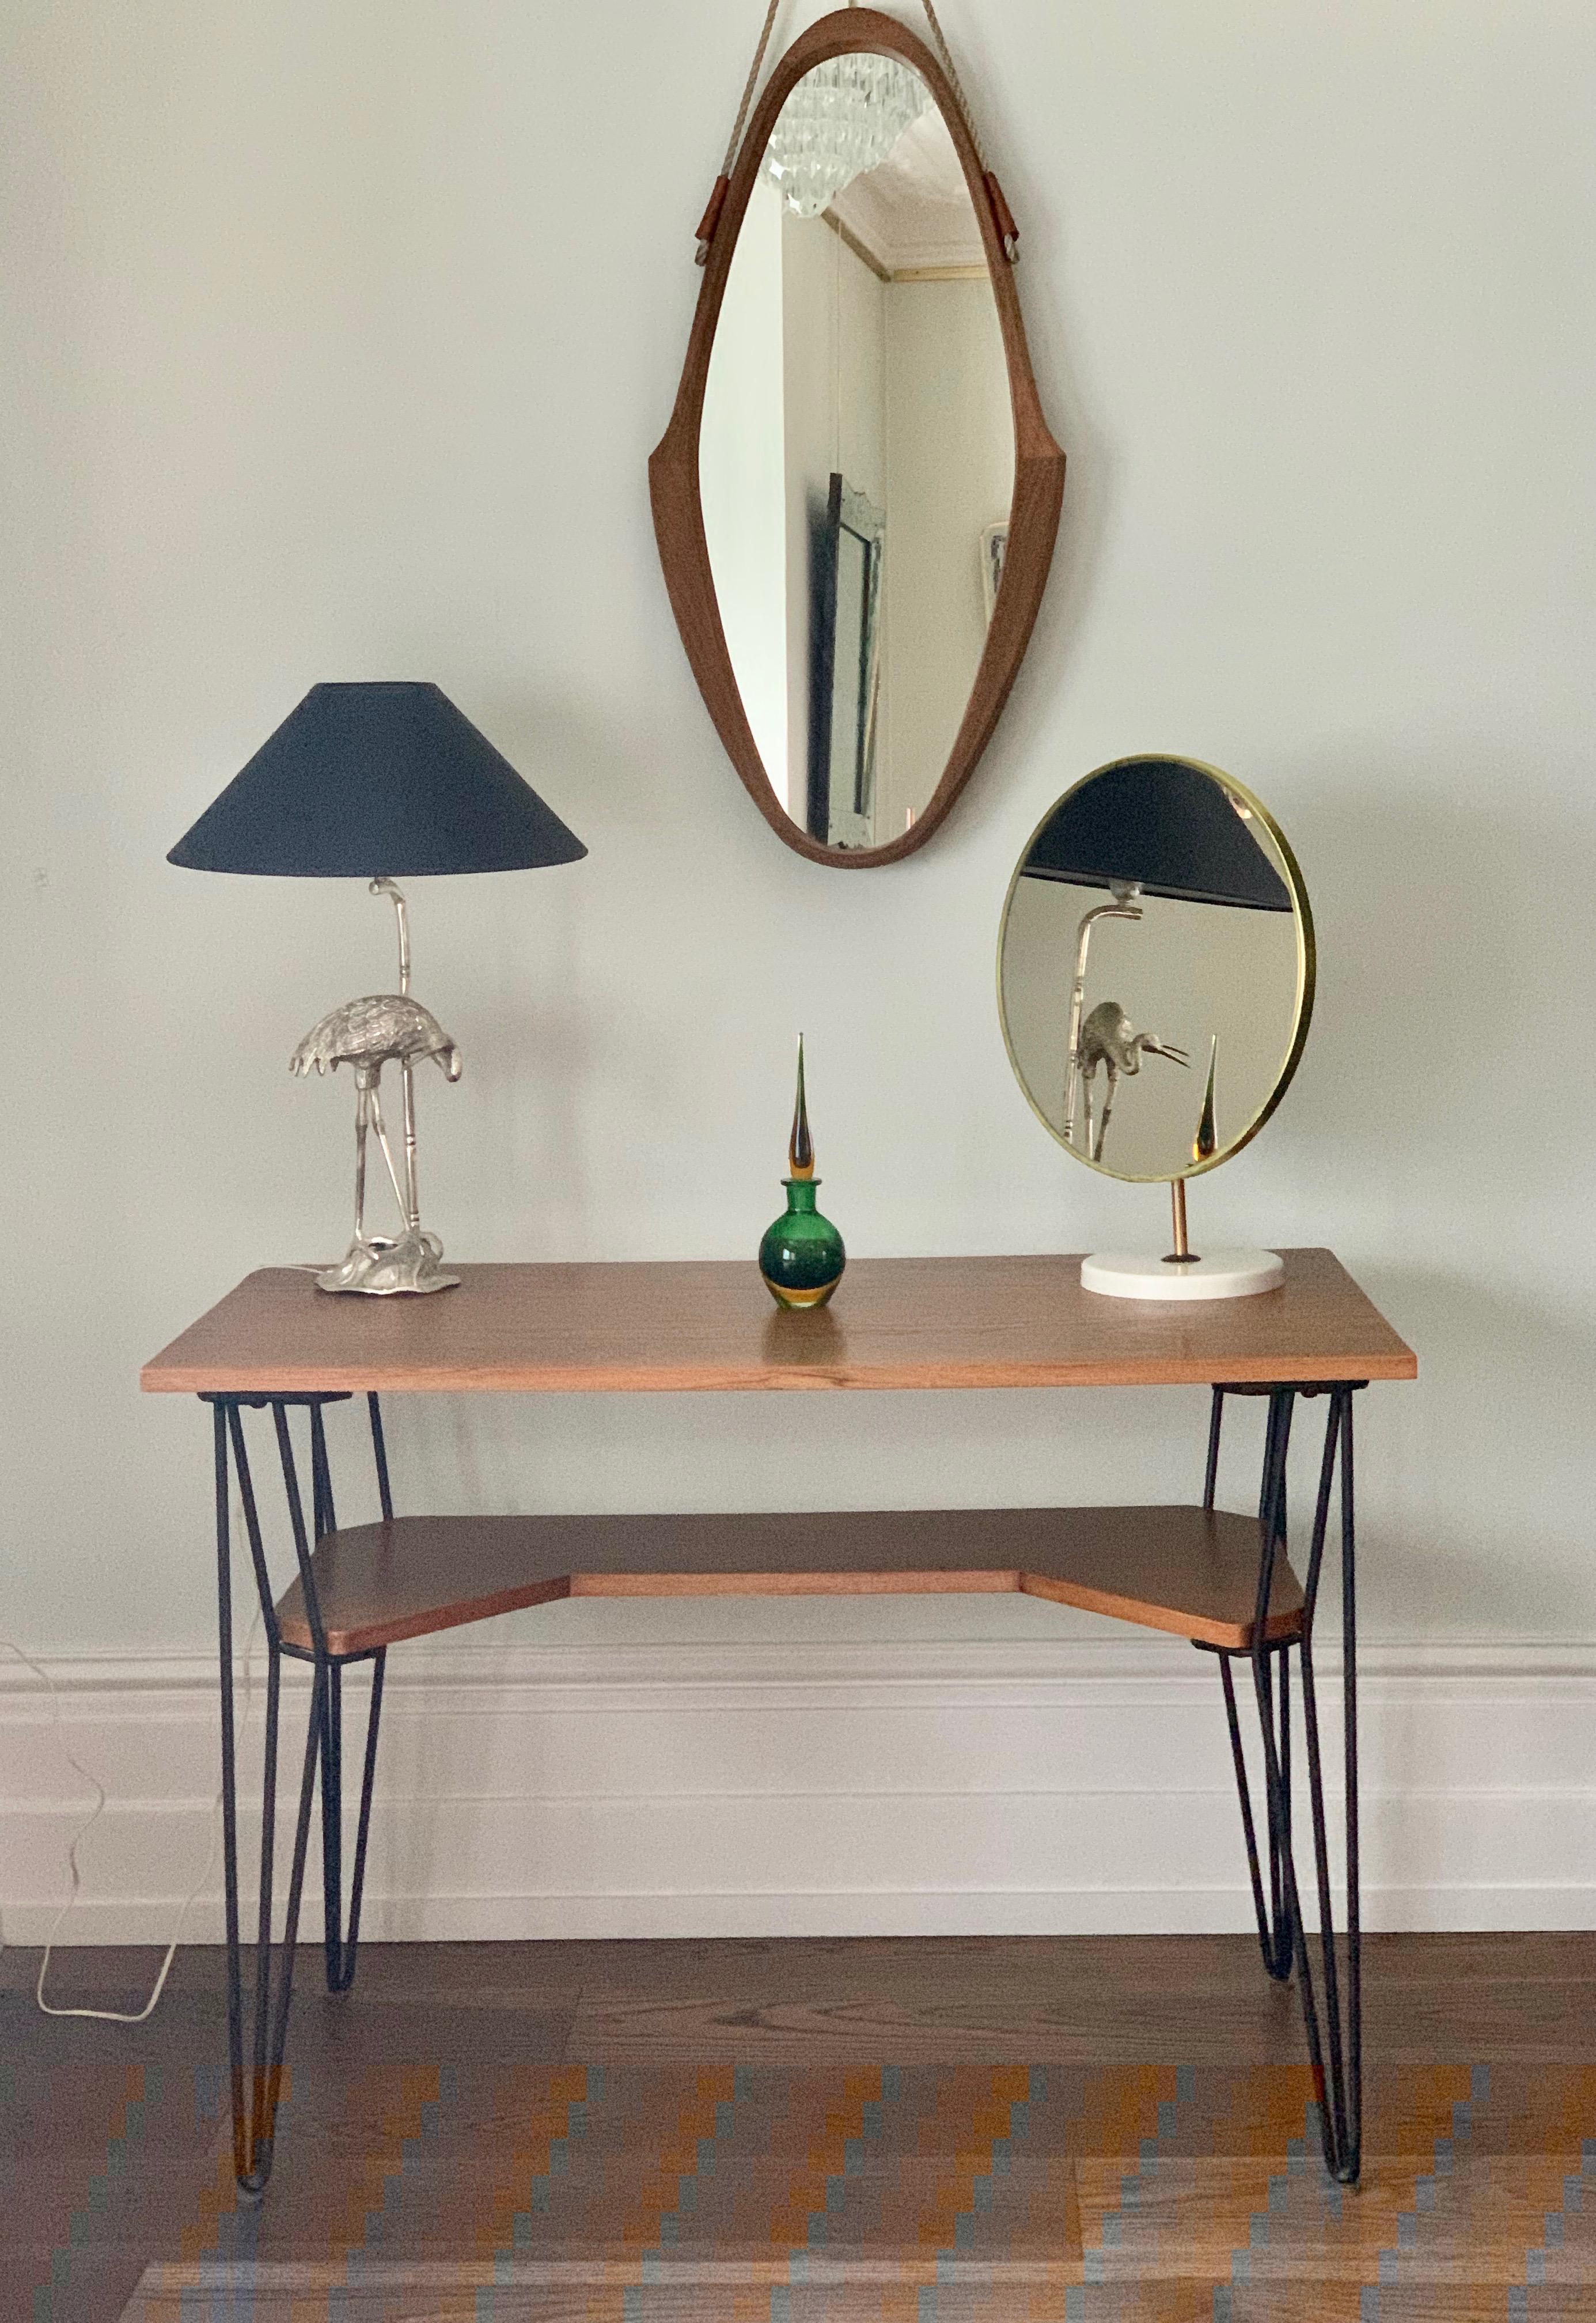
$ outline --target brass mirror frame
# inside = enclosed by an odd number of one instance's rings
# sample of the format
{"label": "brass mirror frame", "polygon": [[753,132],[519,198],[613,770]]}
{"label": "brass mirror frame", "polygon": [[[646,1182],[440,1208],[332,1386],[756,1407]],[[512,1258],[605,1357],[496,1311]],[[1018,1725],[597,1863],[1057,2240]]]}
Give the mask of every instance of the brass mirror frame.
{"label": "brass mirror frame", "polygon": [[[897,861],[924,845],[950,811],[991,737],[1028,646],[1050,565],[1062,497],[1066,457],[1047,428],[1032,372],[1018,298],[980,161],[959,101],[933,53],[908,28],[874,8],[855,5],[824,15],[798,37],[775,65],[744,137],[710,244],[677,399],[666,430],[649,461],[650,494],[661,564],[683,647],[720,739],[757,808],[787,845],[814,861],[841,868],[868,868]],[[771,132],[790,92],[810,69],[838,56],[860,50],[896,57],[922,75],[942,115],[959,154],[986,247],[1008,372],[1014,436],[1014,482],[1003,580],[968,702],[940,778],[909,831],[872,849],[841,849],[828,846],[793,821],[780,805],[748,723],[725,637],[713,582],[700,491],[699,439],[713,342],[738,235]]]}
{"label": "brass mirror frame", "polygon": [[[1275,819],[1253,792],[1225,770],[1179,753],[1140,750],[1095,767],[1055,798],[1028,837],[1006,890],[998,932],[996,971],[998,1015],[1005,1051],[1023,1097],[1054,1142],[1092,1171],[1126,1184],[1179,1184],[1215,1169],[1244,1149],[1270,1120],[1289,1089],[1299,1063],[1311,1024],[1316,981],[1316,943],[1306,884],[1293,851]],[[1099,776],[1152,758],[1196,769],[1241,802],[1267,833],[1280,857],[1280,867],[1291,899],[1297,957],[1297,991],[1292,1036],[1270,1095],[1242,1134],[1210,1157],[1178,1171],[1147,1173],[1123,1172],[1093,1160],[1062,1134],[1039,1106],[1018,1060],[1010,1031],[1004,987],[1004,957],[1010,914],[1025,866],[1040,837],[1066,799]]]}

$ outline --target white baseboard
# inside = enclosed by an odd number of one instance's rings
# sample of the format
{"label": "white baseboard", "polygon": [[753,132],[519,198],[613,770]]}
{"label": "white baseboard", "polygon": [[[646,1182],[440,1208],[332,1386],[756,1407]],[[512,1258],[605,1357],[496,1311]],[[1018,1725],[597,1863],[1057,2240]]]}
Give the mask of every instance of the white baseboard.
{"label": "white baseboard", "polygon": [[[1006,1644],[415,1647],[390,1659],[364,1926],[375,1939],[1245,1931],[1252,1914],[1223,1712],[1213,1662],[1172,1641]],[[1360,1662],[1364,1924],[1371,1928],[1596,1927],[1596,1645],[1365,1648]],[[211,1845],[217,1757],[214,1666],[198,1657],[52,1663],[66,1743],[106,1787],[108,1804],[80,1848],[84,1890],[60,1939],[72,1943],[165,1941]],[[0,1896],[8,1942],[41,1942],[63,1894],[67,1847],[91,1801],[63,1755],[49,1696],[27,1671],[0,1668]],[[302,1667],[285,1677],[280,1841],[288,1844],[307,1687]],[[1319,1656],[1329,1781],[1339,1789],[1339,1673],[1329,1653]],[[243,1816],[247,1878],[258,1832],[261,1684],[242,1758],[257,1810]],[[191,1941],[217,1942],[222,1933],[218,1867],[185,1926]],[[357,1780],[366,1685],[346,1680],[346,1771]],[[306,1912],[313,1928],[319,1850],[312,1847]]]}

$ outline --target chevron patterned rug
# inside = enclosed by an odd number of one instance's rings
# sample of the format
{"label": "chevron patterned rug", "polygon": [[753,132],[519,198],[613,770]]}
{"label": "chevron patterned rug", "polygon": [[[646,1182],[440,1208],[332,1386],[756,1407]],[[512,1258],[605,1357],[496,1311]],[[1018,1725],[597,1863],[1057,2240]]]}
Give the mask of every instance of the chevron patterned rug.
{"label": "chevron patterned rug", "polygon": [[[1468,2318],[1596,2318],[1596,2076],[1591,2070],[1408,2066],[1371,2076],[1364,2184],[1344,2193],[1321,2168],[1306,2069],[915,2065],[847,2068],[543,2067],[363,2070],[360,2117],[382,2124],[381,2152],[367,2133],[336,2172],[296,2137],[292,2094],[283,2117],[278,2181],[259,2209],[236,2207],[225,2159],[175,2263],[149,2267],[122,2323],[974,2323],[974,2318],[1158,2318],[1158,2323],[1437,2323]],[[293,2250],[273,2247],[290,2209]]]}

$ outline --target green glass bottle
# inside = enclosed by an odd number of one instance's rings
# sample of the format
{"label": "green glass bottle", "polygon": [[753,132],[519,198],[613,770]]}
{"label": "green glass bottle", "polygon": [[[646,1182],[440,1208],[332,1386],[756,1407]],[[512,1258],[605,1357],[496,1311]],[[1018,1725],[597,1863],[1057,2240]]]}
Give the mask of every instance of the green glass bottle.
{"label": "green glass bottle", "polygon": [[787,1208],[761,1238],[758,1259],[762,1278],[778,1305],[790,1310],[819,1308],[828,1301],[845,1271],[846,1254],[841,1235],[817,1209],[813,1150],[807,1116],[802,1035],[799,1040],[796,1100],[789,1149],[789,1174],[783,1181],[787,1192]]}

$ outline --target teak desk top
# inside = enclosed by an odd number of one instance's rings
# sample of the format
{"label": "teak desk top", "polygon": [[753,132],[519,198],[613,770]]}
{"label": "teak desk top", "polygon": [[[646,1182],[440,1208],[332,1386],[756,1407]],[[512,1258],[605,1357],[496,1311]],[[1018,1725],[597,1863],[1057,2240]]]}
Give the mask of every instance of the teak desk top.
{"label": "teak desk top", "polygon": [[307,1270],[257,1271],[142,1369],[145,1391],[256,1394],[329,1391],[616,1391],[1038,1387],[1394,1381],[1417,1377],[1417,1358],[1327,1250],[1288,1251],[1281,1289],[1245,1299],[1187,1304],[1125,1301],[1082,1290],[1078,1256],[869,1259],[851,1262],[833,1306],[802,1315],[775,1309],[751,1261],[465,1265],[460,1288],[421,1298],[375,1299],[321,1293]]}

